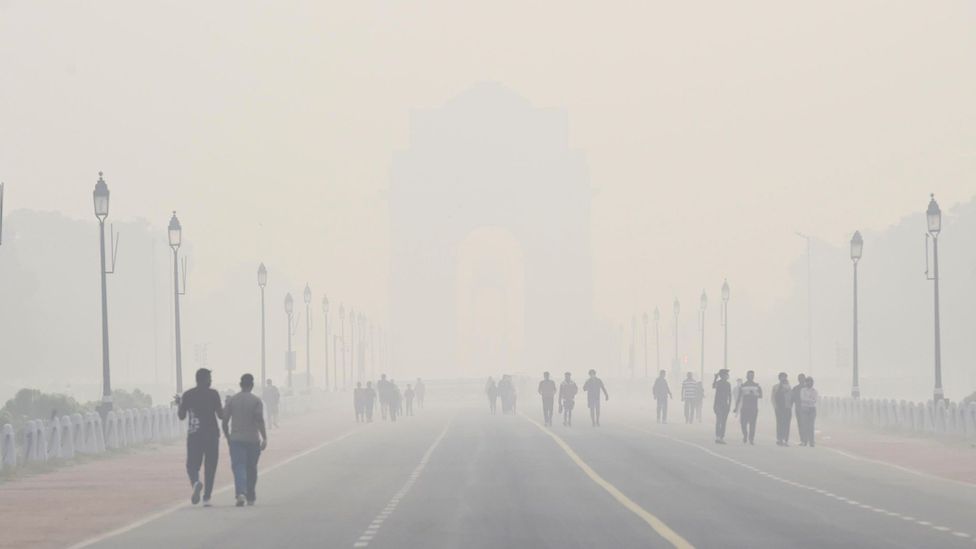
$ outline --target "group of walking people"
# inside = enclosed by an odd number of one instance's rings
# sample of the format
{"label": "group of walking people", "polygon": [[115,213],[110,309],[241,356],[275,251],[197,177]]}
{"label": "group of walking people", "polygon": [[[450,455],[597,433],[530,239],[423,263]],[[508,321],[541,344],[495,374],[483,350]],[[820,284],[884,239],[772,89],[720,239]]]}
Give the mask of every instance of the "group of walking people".
{"label": "group of walking people", "polygon": [[511,375],[506,374],[496,383],[492,377],[489,377],[486,383],[485,390],[486,395],[489,401],[489,410],[492,415],[496,414],[497,410],[497,402],[501,399],[502,409],[502,413],[506,415],[515,414],[517,409],[517,393],[514,381]]}
{"label": "group of walking people", "polygon": [[395,422],[398,416],[413,416],[415,400],[418,408],[424,408],[425,386],[422,380],[418,377],[414,385],[408,384],[403,392],[393,379],[387,380],[386,374],[382,374],[375,387],[371,381],[366,383],[365,388],[361,382],[357,382],[353,392],[353,402],[356,421],[369,423],[373,421],[373,416],[378,402],[382,419]]}
{"label": "group of walking people", "polygon": [[[564,377],[557,390],[555,383],[550,377],[550,372],[544,372],[543,377],[538,386],[538,392],[542,398],[544,422],[546,426],[552,426],[554,401],[558,397],[558,409],[563,421],[563,426],[572,427],[572,413],[575,406],[575,398],[578,393],[579,389],[570,372],[565,372]],[[583,383],[583,390],[587,395],[587,401],[592,427],[600,427],[600,400],[601,392],[607,401],[609,396],[603,381],[596,376],[596,371],[592,369],[588,372],[589,378]]]}

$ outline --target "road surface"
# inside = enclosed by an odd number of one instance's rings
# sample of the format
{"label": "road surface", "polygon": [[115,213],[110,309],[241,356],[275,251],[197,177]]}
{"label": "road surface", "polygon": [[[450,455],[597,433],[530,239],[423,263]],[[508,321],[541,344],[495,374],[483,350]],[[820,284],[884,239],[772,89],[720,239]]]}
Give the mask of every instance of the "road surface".
{"label": "road surface", "polygon": [[730,419],[730,445],[716,446],[704,426],[657,425],[643,413],[606,408],[602,427],[593,429],[580,406],[575,427],[542,428],[540,410],[523,408],[524,416],[491,416],[480,407],[428,402],[428,408],[395,424],[371,423],[261,473],[256,507],[235,508],[229,491],[215,494],[215,508],[180,506],[167,509],[85,544],[94,547],[244,547],[457,548],[748,547],[976,547],[976,486],[933,478],[835,452],[826,446],[781,448],[762,436],[753,447],[736,440],[734,419]]}

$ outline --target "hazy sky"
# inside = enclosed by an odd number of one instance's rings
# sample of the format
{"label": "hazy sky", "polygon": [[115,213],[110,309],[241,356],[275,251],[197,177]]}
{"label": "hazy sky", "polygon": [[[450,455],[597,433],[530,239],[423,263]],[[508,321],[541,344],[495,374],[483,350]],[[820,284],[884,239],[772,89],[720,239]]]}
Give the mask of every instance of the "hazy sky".
{"label": "hazy sky", "polygon": [[976,6],[971,2],[830,1],[810,3],[748,2],[246,2],[0,1],[0,179],[8,183],[8,207],[59,211],[91,220],[91,188],[102,169],[112,191],[112,218],[145,217],[163,227],[175,208],[195,249],[195,287],[217,287],[227,271],[264,260],[273,274],[329,292],[379,314],[385,313],[388,267],[387,187],[392,153],[406,147],[411,109],[435,107],[480,81],[498,81],[541,107],[567,110],[572,144],[586,153],[593,189],[592,239],[598,313],[627,318],[634,307],[669,303],[675,293],[690,301],[707,285],[714,296],[726,274],[737,296],[768,304],[789,291],[788,264],[804,251],[795,229],[835,242],[844,242],[855,228],[880,228],[923,208],[934,191],[945,209],[976,194]]}

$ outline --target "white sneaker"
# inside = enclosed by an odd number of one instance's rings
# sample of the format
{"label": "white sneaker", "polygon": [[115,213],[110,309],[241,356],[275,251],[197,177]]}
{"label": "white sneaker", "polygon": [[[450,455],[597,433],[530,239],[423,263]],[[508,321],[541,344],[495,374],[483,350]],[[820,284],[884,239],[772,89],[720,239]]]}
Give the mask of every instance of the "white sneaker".
{"label": "white sneaker", "polygon": [[199,481],[196,481],[193,486],[193,491],[191,497],[191,504],[195,505],[200,502],[201,494],[203,488],[203,484]]}
{"label": "white sneaker", "polygon": [[246,497],[242,494],[240,494],[236,496],[236,501],[235,505],[238,507],[241,507],[245,505]]}

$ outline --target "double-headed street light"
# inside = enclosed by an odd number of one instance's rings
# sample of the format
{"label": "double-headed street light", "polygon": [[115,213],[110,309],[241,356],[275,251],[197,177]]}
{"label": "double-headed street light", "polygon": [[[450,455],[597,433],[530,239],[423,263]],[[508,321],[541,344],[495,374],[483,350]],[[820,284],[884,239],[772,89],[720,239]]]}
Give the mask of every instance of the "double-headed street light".
{"label": "double-headed street light", "polygon": [[926,214],[928,234],[933,240],[933,251],[932,255],[934,271],[929,279],[934,281],[934,330],[935,378],[934,401],[939,403],[944,397],[941,370],[941,345],[939,295],[938,237],[941,231],[942,217],[941,211],[932,193]]}
{"label": "double-headed street light", "polygon": [[257,279],[260,290],[261,298],[261,366],[261,387],[262,395],[267,382],[266,369],[266,324],[265,317],[266,313],[265,304],[265,290],[267,283],[267,269],[262,262],[258,267]]}
{"label": "double-headed street light", "polygon": [[312,298],[312,293],[309,285],[307,283],[303,295],[306,308],[306,390],[311,391],[310,349],[310,332],[311,328],[310,305]]}
{"label": "double-headed street light", "polygon": [[[325,351],[325,388],[328,392],[330,388],[329,357],[329,330],[328,326],[329,316],[329,301],[327,296],[323,296],[322,305],[321,303],[324,319]],[[335,372],[333,369],[332,380],[335,381]]]}
{"label": "double-headed street light", "polygon": [[850,255],[853,267],[853,342],[852,346],[853,350],[852,387],[851,393],[852,397],[856,399],[860,397],[859,384],[859,366],[858,362],[859,358],[858,343],[858,263],[861,258],[863,249],[863,240],[859,231],[856,231],[852,237],[850,244]]}
{"label": "double-headed street light", "polygon": [[[100,269],[102,328],[102,357],[103,391],[101,409],[103,415],[112,409],[112,397],[109,350],[109,338],[106,276],[109,272],[106,265],[105,222],[109,214],[110,192],[103,178],[103,174],[99,171],[99,177],[93,192],[94,213],[99,222],[100,240]],[[114,253],[113,255],[113,272],[114,270]]]}
{"label": "double-headed street light", "polygon": [[721,316],[722,324],[724,331],[723,362],[723,368],[728,370],[728,324],[727,320],[728,304],[730,297],[730,289],[727,280],[725,280],[721,289],[722,307]]}
{"label": "double-headed street light", "polygon": [[180,296],[184,294],[180,288],[179,262],[178,251],[181,245],[182,239],[182,230],[181,225],[174,211],[168,226],[168,233],[169,245],[173,251],[174,263],[174,287],[175,329],[175,358],[177,393],[183,394],[182,375],[181,339],[180,316]]}
{"label": "double-headed street light", "polygon": [[699,380],[703,382],[704,378],[704,353],[705,347],[704,343],[705,339],[705,313],[707,306],[707,295],[703,289],[700,300],[700,315],[701,337],[700,362],[700,376]]}

